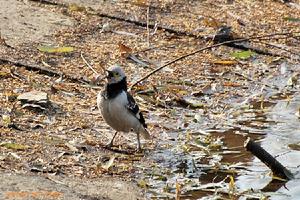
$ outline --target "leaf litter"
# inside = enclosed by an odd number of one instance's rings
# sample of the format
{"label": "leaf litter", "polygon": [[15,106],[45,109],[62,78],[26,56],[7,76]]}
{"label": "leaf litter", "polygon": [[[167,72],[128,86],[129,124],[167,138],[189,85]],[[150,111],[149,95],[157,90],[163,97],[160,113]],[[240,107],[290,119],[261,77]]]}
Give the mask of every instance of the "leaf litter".
{"label": "leaf litter", "polygon": [[[250,157],[244,158],[242,146],[232,142],[230,147],[226,138],[241,134],[249,135],[262,140],[260,133],[273,124],[272,119],[268,118],[268,110],[280,99],[287,99],[286,92],[290,97],[298,93],[297,75],[292,72],[299,72],[296,60],[284,58],[270,62],[270,56],[254,54],[249,51],[240,51],[224,46],[220,46],[189,57],[173,64],[153,75],[131,89],[145,115],[154,139],[143,144],[146,148],[143,157],[136,154],[125,155],[112,152],[104,148],[112,135],[112,131],[103,121],[96,107],[96,95],[103,86],[101,81],[96,89],[83,84],[72,83],[62,77],[52,77],[19,68],[17,73],[12,73],[13,66],[1,65],[1,132],[1,154],[0,165],[2,170],[26,171],[26,173],[52,173],[91,179],[100,176],[117,176],[123,179],[135,179],[139,186],[145,190],[150,198],[196,199],[205,196],[236,198],[240,196],[255,196],[264,195],[260,191],[247,194],[239,190],[234,179],[240,174],[247,173],[247,164]],[[36,63],[44,62],[56,70],[69,74],[83,77],[87,80],[92,80],[95,75],[93,71],[87,68],[81,56],[82,51],[97,72],[103,73],[102,69],[116,62],[120,63],[124,66],[130,84],[147,74],[153,68],[209,44],[203,40],[158,30],[146,42],[147,34],[145,28],[115,20],[103,18],[93,14],[83,5],[71,4],[67,10],[55,9],[59,12],[66,12],[80,23],[72,28],[58,31],[55,38],[60,47],[33,48],[25,51],[21,46],[18,50],[25,58],[30,55],[31,62]],[[275,12],[275,8],[289,14],[299,12],[279,2],[269,2],[268,7],[261,2],[235,2],[231,4],[222,2],[150,1],[133,2],[105,2],[97,12],[108,12],[124,17],[134,17],[141,21],[147,20],[146,9],[150,4],[150,21],[202,36],[212,35],[221,24],[228,23],[238,34],[248,36],[276,32],[284,28],[295,32],[300,30],[294,25],[298,21],[282,17],[282,13]],[[17,100],[18,96],[30,91],[39,91],[48,96],[52,106],[42,110],[26,109]],[[117,149],[133,150],[136,141],[134,134],[122,135],[116,138]],[[286,45],[295,50],[299,50],[297,37],[292,37],[267,41]],[[290,56],[288,52],[257,42],[253,42],[257,47],[269,49],[279,54]],[[233,152],[225,154],[231,148],[235,148],[243,159],[234,159],[230,162],[224,161],[232,157]],[[264,9],[256,12],[244,11],[257,6]],[[262,84],[279,86],[280,90],[268,87],[262,87]],[[268,22],[268,26],[261,23],[254,24],[261,18]],[[229,7],[235,10],[236,17],[232,19]],[[243,16],[245,26],[240,24],[239,16]],[[34,100],[29,107],[33,107],[41,100]],[[245,163],[246,169],[234,164]],[[284,68],[280,67],[283,62],[290,63]],[[7,55],[16,57],[9,49]],[[297,150],[296,144],[289,147]]]}

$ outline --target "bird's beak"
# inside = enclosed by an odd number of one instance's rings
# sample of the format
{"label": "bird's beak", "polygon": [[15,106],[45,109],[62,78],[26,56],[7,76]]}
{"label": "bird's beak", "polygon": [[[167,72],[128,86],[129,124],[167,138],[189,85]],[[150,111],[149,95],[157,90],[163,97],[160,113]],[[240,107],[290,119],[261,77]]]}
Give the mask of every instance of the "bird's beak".
{"label": "bird's beak", "polygon": [[114,76],[112,71],[107,70],[105,71],[109,74],[105,77],[108,78],[112,78]]}

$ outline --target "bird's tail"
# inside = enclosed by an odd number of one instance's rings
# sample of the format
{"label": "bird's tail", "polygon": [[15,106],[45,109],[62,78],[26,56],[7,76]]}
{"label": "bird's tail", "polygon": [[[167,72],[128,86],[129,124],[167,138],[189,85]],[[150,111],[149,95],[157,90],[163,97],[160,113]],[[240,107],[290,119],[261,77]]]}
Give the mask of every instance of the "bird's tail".
{"label": "bird's tail", "polygon": [[145,139],[149,139],[147,140],[151,139],[151,136],[147,129],[144,127],[142,127],[140,132],[144,138]]}

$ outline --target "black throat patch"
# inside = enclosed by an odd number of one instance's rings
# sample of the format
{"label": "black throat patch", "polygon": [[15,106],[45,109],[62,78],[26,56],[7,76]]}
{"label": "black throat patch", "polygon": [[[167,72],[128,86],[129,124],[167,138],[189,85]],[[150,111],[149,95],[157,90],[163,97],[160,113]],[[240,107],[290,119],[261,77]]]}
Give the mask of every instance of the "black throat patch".
{"label": "black throat patch", "polygon": [[107,84],[106,88],[107,94],[106,94],[108,99],[111,99],[115,97],[123,91],[127,91],[127,84],[126,77],[124,77],[121,81],[117,83]]}

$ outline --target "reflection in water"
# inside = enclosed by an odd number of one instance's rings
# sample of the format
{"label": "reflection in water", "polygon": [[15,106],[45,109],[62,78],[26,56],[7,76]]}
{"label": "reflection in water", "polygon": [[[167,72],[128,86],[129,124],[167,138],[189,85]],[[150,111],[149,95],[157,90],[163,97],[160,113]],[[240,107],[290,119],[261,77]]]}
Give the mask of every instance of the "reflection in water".
{"label": "reflection in water", "polygon": [[[230,176],[235,177],[235,183],[238,193],[249,194],[257,198],[269,196],[272,199],[300,199],[300,183],[297,178],[286,183],[276,181],[272,181],[271,171],[259,160],[250,153],[245,151],[243,146],[246,139],[248,137],[260,142],[261,146],[297,176],[296,172],[299,171],[300,159],[299,151],[289,149],[288,145],[300,142],[300,123],[298,118],[295,114],[300,104],[300,97],[298,93],[289,103],[281,98],[266,105],[271,106],[266,109],[259,108],[260,103],[256,103],[257,109],[250,109],[242,111],[231,118],[226,119],[226,126],[221,127],[212,125],[209,131],[207,125],[191,123],[174,131],[169,139],[161,140],[157,149],[148,158],[154,162],[152,171],[142,177],[149,185],[150,197],[157,199],[173,199],[176,191],[176,181],[182,184],[181,194],[181,199],[209,199],[219,197],[231,198],[227,195]],[[202,132],[196,130],[206,130],[206,134]]]}
{"label": "reflection in water", "polygon": [[[264,130],[266,134],[264,139],[261,140],[262,147],[272,155],[276,156],[277,160],[294,173],[296,177],[299,170],[298,166],[300,165],[300,155],[299,151],[289,149],[288,144],[300,143],[300,124],[299,119],[295,114],[299,108],[300,102],[300,97],[298,93],[290,102],[283,100],[278,101],[276,105],[272,107],[272,109],[266,113],[267,118],[277,123]],[[287,197],[290,199],[300,199],[300,192],[299,188],[300,182],[297,178],[288,182],[286,184],[275,181],[270,181],[272,180],[269,173],[271,171],[265,167],[256,157],[250,164],[249,168],[252,172],[247,173],[246,175],[242,175],[238,177],[236,183],[241,190],[246,190],[252,188],[257,189],[261,189],[266,192],[274,199],[286,199]]]}

